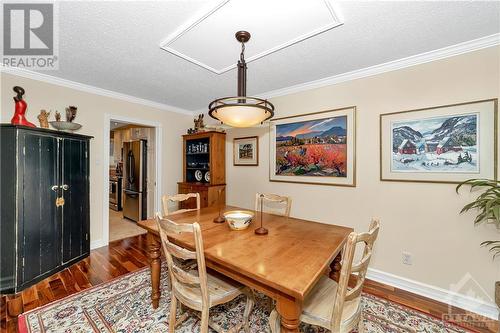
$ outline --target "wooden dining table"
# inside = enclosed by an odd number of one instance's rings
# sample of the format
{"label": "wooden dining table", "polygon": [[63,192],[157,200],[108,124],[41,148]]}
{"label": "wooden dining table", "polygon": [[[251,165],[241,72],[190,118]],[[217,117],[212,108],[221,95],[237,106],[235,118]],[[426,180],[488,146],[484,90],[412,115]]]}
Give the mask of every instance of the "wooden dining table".
{"label": "wooden dining table", "polygon": [[[218,207],[208,207],[200,210],[171,215],[167,218],[177,223],[189,223],[198,222],[201,228],[204,245],[204,251],[207,267],[239,282],[270,297],[276,301],[276,308],[281,317],[281,332],[298,332],[299,320],[304,300],[323,274],[329,274],[330,278],[338,280],[341,267],[341,251],[349,235],[353,230],[352,228],[309,221],[301,219],[263,213],[263,226],[269,230],[268,235],[258,235],[253,232],[260,224],[261,213],[257,213],[248,229],[241,231],[232,231],[226,223],[213,223],[214,218],[218,216]],[[151,267],[152,299],[153,308],[158,308],[160,296],[161,244],[157,225],[154,218],[138,222],[139,226],[147,230],[148,255]],[[194,250],[194,240],[190,234],[169,235],[170,241]],[[226,205],[221,211],[237,210],[241,208]]]}

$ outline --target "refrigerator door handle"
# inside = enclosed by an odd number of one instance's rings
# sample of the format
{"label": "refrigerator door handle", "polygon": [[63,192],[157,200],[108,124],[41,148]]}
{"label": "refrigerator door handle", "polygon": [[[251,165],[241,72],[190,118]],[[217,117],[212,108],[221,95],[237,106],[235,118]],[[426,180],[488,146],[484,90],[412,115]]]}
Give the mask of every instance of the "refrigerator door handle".
{"label": "refrigerator door handle", "polygon": [[129,184],[133,184],[135,181],[135,158],[132,150],[130,150],[127,157],[128,158],[127,163],[127,168],[128,166],[127,173],[127,179]]}
{"label": "refrigerator door handle", "polygon": [[146,170],[144,170],[145,159],[144,152],[145,148],[145,144],[143,140],[140,140],[139,142],[140,148],[139,150],[140,154],[139,173],[139,178],[140,176],[139,183],[139,191],[142,192],[144,191],[143,184],[144,177]]}

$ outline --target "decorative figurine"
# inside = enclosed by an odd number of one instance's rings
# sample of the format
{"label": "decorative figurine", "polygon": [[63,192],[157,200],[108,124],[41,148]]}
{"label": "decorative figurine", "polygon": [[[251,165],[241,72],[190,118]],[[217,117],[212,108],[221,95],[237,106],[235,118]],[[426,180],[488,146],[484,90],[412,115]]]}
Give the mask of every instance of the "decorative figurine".
{"label": "decorative figurine", "polygon": [[195,128],[195,132],[202,132],[205,127],[203,120],[204,116],[203,114],[200,114],[197,119],[194,120]]}
{"label": "decorative figurine", "polygon": [[77,108],[74,106],[70,106],[66,108],[66,121],[61,121],[61,115],[56,109],[55,113],[55,117],[56,121],[53,121],[49,122],[51,126],[58,130],[62,131],[71,132],[75,131],[81,128],[83,126],[82,125],[72,121],[76,118]]}
{"label": "decorative figurine", "polygon": [[78,108],[74,106],[70,106],[66,108],[66,121],[68,122],[72,122],[76,117],[77,109]]}
{"label": "decorative figurine", "polygon": [[205,127],[203,119],[204,118],[204,114],[200,114],[197,119],[196,117],[194,120],[194,128],[189,128],[187,131],[188,134],[194,134],[200,132],[204,132]]}
{"label": "decorative figurine", "polygon": [[40,113],[37,117],[40,123],[40,127],[43,128],[49,128],[49,124],[48,119],[50,115],[51,111],[47,112],[46,110],[42,109]]}
{"label": "decorative figurine", "polygon": [[13,98],[15,102],[15,112],[11,120],[11,124],[16,125],[21,125],[31,127],[35,127],[37,126],[30,122],[26,119],[25,115],[27,108],[27,103],[23,100],[23,96],[25,92],[23,88],[19,86],[14,86],[13,90],[17,95]]}

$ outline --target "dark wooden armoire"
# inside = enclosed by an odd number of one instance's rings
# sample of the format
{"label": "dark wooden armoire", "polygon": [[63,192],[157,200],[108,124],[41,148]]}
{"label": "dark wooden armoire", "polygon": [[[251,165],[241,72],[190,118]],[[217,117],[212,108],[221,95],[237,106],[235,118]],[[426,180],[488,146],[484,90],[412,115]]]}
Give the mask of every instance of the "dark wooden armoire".
{"label": "dark wooden armoire", "polygon": [[18,292],[55,273],[89,255],[90,248],[89,233],[89,144],[91,137],[87,136],[44,129],[2,124],[0,128],[0,183],[1,189],[0,218],[0,290],[2,294]]}

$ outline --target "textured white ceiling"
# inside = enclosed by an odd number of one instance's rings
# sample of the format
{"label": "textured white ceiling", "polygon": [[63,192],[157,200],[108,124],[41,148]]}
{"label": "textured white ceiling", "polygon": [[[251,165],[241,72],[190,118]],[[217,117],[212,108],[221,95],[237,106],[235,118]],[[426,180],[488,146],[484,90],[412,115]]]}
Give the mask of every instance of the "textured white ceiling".
{"label": "textured white ceiling", "polygon": [[[205,108],[212,99],[236,94],[236,73],[235,69],[219,75],[167,52],[158,46],[163,40],[207,7],[212,1],[179,1],[154,2],[59,2],[59,14],[60,62],[58,71],[44,73],[66,79],[190,110]],[[400,1],[396,2],[374,1],[365,2],[349,1],[336,3],[344,19],[343,25],[251,62],[248,67],[248,94],[257,94],[359,69],[441,48],[500,32],[500,2],[480,2]],[[265,26],[271,36],[274,31],[291,29],[279,24],[280,20],[264,20],[260,23]],[[222,53],[238,56],[239,46],[235,41],[233,48],[217,50]],[[308,14],[304,13],[304,20],[308,20]],[[248,6],[252,6],[252,1],[248,1]],[[208,46],[207,52],[213,52]],[[221,26],[226,24],[222,19]]]}

